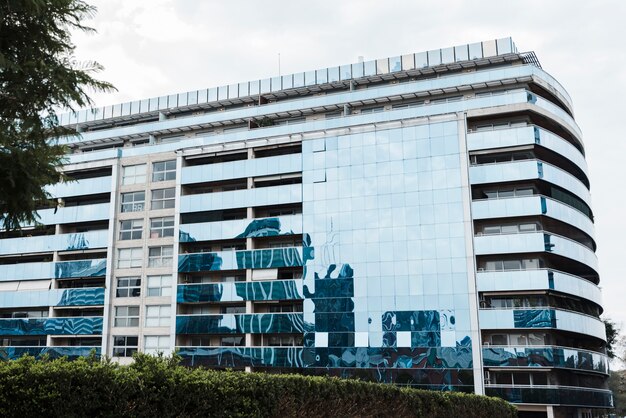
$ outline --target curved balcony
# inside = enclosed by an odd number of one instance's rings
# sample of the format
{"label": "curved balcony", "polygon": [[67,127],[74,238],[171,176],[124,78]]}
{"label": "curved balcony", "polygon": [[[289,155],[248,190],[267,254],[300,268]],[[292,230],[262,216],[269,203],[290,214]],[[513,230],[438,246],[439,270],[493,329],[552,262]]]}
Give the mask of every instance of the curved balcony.
{"label": "curved balcony", "polygon": [[214,302],[249,301],[299,300],[303,300],[303,284],[302,280],[275,280],[271,281],[220,283],[196,284],[178,285],[177,292],[177,303]]}
{"label": "curved balcony", "polygon": [[589,335],[602,340],[606,341],[605,327],[603,322],[598,318],[587,315],[581,313],[551,308],[540,309],[536,308],[528,309],[479,309],[479,322],[481,330],[532,329],[556,329]]}
{"label": "curved balcony", "polygon": [[600,373],[608,375],[609,371],[609,359],[607,355],[600,353],[582,349],[554,346],[490,346],[482,349],[484,367],[495,368],[532,368],[536,367],[545,368],[561,368]]}
{"label": "curved balcony", "polygon": [[470,181],[471,185],[510,182],[525,180],[543,180],[560,187],[574,194],[585,202],[591,208],[591,201],[589,189],[579,180],[569,173],[557,167],[539,160],[525,160],[516,162],[488,164],[475,166],[470,167]]}
{"label": "curved balcony", "polygon": [[509,147],[513,147],[523,145],[539,145],[549,149],[561,155],[569,160],[577,166],[588,176],[588,170],[586,161],[584,155],[574,146],[569,142],[555,134],[542,128],[535,126],[525,126],[523,127],[496,129],[489,131],[481,131],[469,133],[467,137],[469,151]]}
{"label": "curved balcony", "polygon": [[209,181],[219,181],[229,179],[263,176],[286,173],[298,172],[302,171],[302,160],[301,155],[295,154],[290,155],[285,155],[228,162],[203,165],[182,167],[181,184],[186,184],[199,183]]}
{"label": "curved balcony", "polygon": [[592,269],[597,273],[599,271],[597,257],[593,251],[587,247],[575,241],[553,234],[541,232],[474,236],[474,250],[476,255],[512,254],[517,253],[542,253],[544,252],[556,254],[584,264]]}
{"label": "curved balcony", "polygon": [[286,185],[213,193],[182,196],[180,200],[180,213],[194,212],[206,210],[217,210],[258,206],[264,206],[302,202],[302,184],[291,184]]}
{"label": "curved balcony", "polygon": [[587,280],[577,276],[555,270],[547,269],[539,269],[537,270],[501,271],[479,271],[477,274],[477,290],[480,292],[506,292],[540,290],[553,290],[586,299],[599,305],[603,304],[602,303],[600,288],[596,285]]}
{"label": "curved balcony", "polygon": [[305,251],[300,247],[287,247],[285,248],[276,248],[252,250],[215,252],[184,254],[179,255],[178,260],[178,272],[193,272],[227,270],[254,269],[263,269],[283,267],[301,267],[306,260],[303,256],[308,258],[312,247],[307,247]]}
{"label": "curved balcony", "polygon": [[108,243],[108,230],[89,231],[88,232],[57,235],[49,235],[4,239],[0,240],[0,255],[17,254],[58,251],[79,250],[98,248],[106,248]]}
{"label": "curved balcony", "polygon": [[589,389],[580,387],[560,386],[541,386],[485,385],[485,395],[498,397],[512,403],[557,405],[577,407],[604,408],[613,408],[613,399],[611,391],[600,389]]}
{"label": "curved balcony", "polygon": [[180,224],[180,242],[206,241],[215,240],[226,240],[240,238],[250,238],[257,237],[298,234],[302,233],[302,215],[299,214],[295,215],[289,215],[272,218],[245,219],[219,222],[209,222],[186,224]]}
{"label": "curved balcony", "polygon": [[105,288],[74,288],[72,289],[53,289],[41,291],[32,291],[0,292],[0,307],[5,308],[35,307],[50,306],[64,307],[77,306],[97,306],[104,305],[104,300]]}
{"label": "curved balcony", "polygon": [[53,318],[22,318],[0,319],[0,335],[12,336],[33,335],[102,335],[103,317],[55,317]]}
{"label": "curved balcony", "polygon": [[112,188],[112,176],[106,176],[104,177],[82,179],[75,181],[70,181],[63,183],[59,183],[45,188],[53,198],[60,198],[77,196],[81,196],[111,192]]}
{"label": "curved balcony", "polygon": [[34,357],[38,359],[44,356],[53,359],[64,357],[72,359],[89,356],[93,353],[98,357],[101,355],[101,346],[60,346],[56,347],[42,346],[4,346],[0,348],[0,360],[16,360],[26,355]]}
{"label": "curved balcony", "polygon": [[533,195],[520,197],[502,198],[476,200],[472,202],[472,217],[474,220],[483,219],[489,219],[513,217],[536,216],[547,216],[560,221],[571,225],[583,231],[593,239],[595,235],[594,223],[585,214],[570,206],[552,198],[540,195]]}

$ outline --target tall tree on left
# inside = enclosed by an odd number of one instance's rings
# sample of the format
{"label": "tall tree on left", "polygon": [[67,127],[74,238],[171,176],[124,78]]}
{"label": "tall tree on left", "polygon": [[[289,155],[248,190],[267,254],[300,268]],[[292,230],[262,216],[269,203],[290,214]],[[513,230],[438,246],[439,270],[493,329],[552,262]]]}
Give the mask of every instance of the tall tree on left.
{"label": "tall tree on left", "polygon": [[71,40],[71,31],[94,32],[93,28],[83,25],[84,20],[93,17],[97,9],[80,0],[0,0],[0,221],[7,230],[19,228],[20,223],[34,223],[37,219],[36,209],[47,204],[51,196],[45,191],[45,186],[59,182],[62,178],[58,170],[64,161],[65,147],[58,144],[58,137],[76,134],[73,130],[59,126],[57,112],[93,105],[87,92],[108,91],[114,90],[112,84],[94,79],[92,75],[103,68],[96,62],[76,63],[73,55],[75,47]]}

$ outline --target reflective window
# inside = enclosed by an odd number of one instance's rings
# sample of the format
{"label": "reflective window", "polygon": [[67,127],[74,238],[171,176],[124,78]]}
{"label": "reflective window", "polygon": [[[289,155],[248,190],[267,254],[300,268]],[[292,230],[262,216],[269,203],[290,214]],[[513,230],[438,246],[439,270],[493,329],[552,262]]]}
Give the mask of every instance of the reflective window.
{"label": "reflective window", "polygon": [[175,188],[167,188],[165,189],[158,189],[152,190],[151,195],[151,209],[154,210],[173,208],[175,207]]}
{"label": "reflective window", "polygon": [[139,326],[139,314],[140,310],[139,306],[116,306],[115,309],[114,327],[135,327]]}
{"label": "reflective window", "polygon": [[140,277],[122,277],[117,279],[116,297],[139,297],[141,293],[141,281]]}
{"label": "reflective window", "polygon": [[146,306],[145,325],[147,327],[170,326],[170,321],[171,305],[154,305],[152,306]]}
{"label": "reflective window", "polygon": [[176,179],[176,160],[169,160],[171,161],[154,162],[152,168],[152,181],[155,182],[163,181],[172,180]]}
{"label": "reflective window", "polygon": [[136,191],[138,192],[122,193],[121,196],[121,212],[136,212],[144,210],[145,200],[145,191]]}
{"label": "reflective window", "polygon": [[135,248],[130,248],[118,249],[118,259],[117,268],[128,268],[141,267],[143,260],[143,249],[139,247]]}
{"label": "reflective window", "polygon": [[152,218],[150,221],[150,238],[174,237],[174,216],[166,217]]}
{"label": "reflective window", "polygon": [[119,239],[122,240],[142,239],[143,219],[135,219],[133,220],[125,220],[120,222],[120,230]]}
{"label": "reflective window", "polygon": [[113,356],[118,357],[131,357],[138,349],[138,336],[113,336]]}
{"label": "reflective window", "polygon": [[173,246],[159,246],[157,247],[150,247],[149,252],[148,267],[165,267],[172,266],[173,254]]}
{"label": "reflective window", "polygon": [[171,289],[172,275],[155,275],[153,276],[147,276],[147,296],[171,296]]}
{"label": "reflective window", "polygon": [[168,354],[170,350],[170,339],[169,335],[163,335],[159,336],[145,336],[144,343],[144,353],[155,355],[161,353]]}
{"label": "reflective window", "polygon": [[142,184],[146,182],[146,164],[138,164],[140,165],[135,165],[123,167],[122,185],[138,184]]}

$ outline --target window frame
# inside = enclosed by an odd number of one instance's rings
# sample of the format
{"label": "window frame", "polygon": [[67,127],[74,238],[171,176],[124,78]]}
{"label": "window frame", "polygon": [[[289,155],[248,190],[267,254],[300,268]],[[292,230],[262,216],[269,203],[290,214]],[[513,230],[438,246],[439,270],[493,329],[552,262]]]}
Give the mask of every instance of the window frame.
{"label": "window frame", "polygon": [[[116,297],[141,297],[141,276],[125,276],[123,277],[116,277]],[[127,281],[128,283],[124,286],[120,286],[120,281]],[[126,295],[120,295],[121,291],[125,291]],[[131,284],[131,280],[135,280],[135,284]],[[132,294],[133,290],[135,290],[137,294]]]}
{"label": "window frame", "polygon": [[[171,267],[173,264],[173,257],[174,253],[172,245],[164,245],[162,246],[155,246],[149,247],[148,254],[148,267],[150,268]],[[159,249],[159,255],[152,255],[152,251]],[[164,249],[169,249],[171,254],[163,254]]]}
{"label": "window frame", "polygon": [[[145,210],[145,191],[143,190],[121,193],[120,202],[120,212],[123,213],[141,212]],[[143,194],[143,198],[139,200],[135,200],[135,195],[140,195],[138,194]],[[133,195],[133,201],[125,201],[125,197]]]}
{"label": "window frame", "polygon": [[[170,335],[144,335],[144,343],[143,352],[147,354],[156,355],[159,353],[170,354],[165,351],[169,351],[171,346],[170,339]],[[156,339],[157,342],[155,346],[148,345],[148,339]],[[162,344],[161,340],[166,338],[167,344]],[[167,346],[164,348],[163,346]]]}
{"label": "window frame", "polygon": [[[119,335],[113,335],[112,354],[113,357],[132,357],[133,354],[138,351],[139,347],[139,337],[134,335],[133,336]],[[135,338],[137,343],[133,344],[129,344],[128,338]],[[119,348],[123,349],[123,354],[121,355],[116,354],[116,350],[121,349]],[[123,339],[123,345],[118,344],[119,340],[117,339]]]}
{"label": "window frame", "polygon": [[[151,175],[152,182],[158,182],[174,180],[176,179],[176,160],[165,160],[165,161],[152,162],[152,177]],[[173,164],[173,168],[171,168],[172,162]]]}
{"label": "window frame", "polygon": [[166,216],[164,217],[160,217],[150,218],[150,225],[149,234],[150,238],[157,238],[174,237],[175,221],[174,216]]}
{"label": "window frame", "polygon": [[[146,297],[156,297],[171,296],[172,288],[172,275],[148,275],[146,280],[147,286]],[[156,280],[157,278],[160,286],[151,286],[151,281]],[[158,289],[158,294],[151,294],[151,290],[155,290],[153,289]],[[164,293],[164,289],[169,289],[167,290]],[[164,280],[167,282],[164,284]]]}
{"label": "window frame", "polygon": [[[123,173],[122,176],[122,185],[142,184],[146,182],[147,177],[147,164],[143,163],[144,164],[139,164],[124,166],[122,168]],[[126,172],[132,168],[134,172],[139,167],[143,167],[143,173],[139,173],[135,172],[131,174]],[[128,180],[132,178],[132,182]]]}
{"label": "window frame", "polygon": [[[128,248],[118,248],[117,258],[116,263],[117,268],[141,268],[143,265],[143,247],[132,247]],[[126,259],[122,258],[122,254],[126,252],[130,252],[130,257]],[[123,266],[121,261],[129,261],[127,266],[125,262]],[[137,252],[140,255],[136,255]]]}
{"label": "window frame", "polygon": [[[159,189],[155,189],[151,190],[151,210],[155,210],[168,209],[175,208],[175,195],[176,191],[175,188],[163,188]],[[172,197],[166,197],[166,193],[170,191],[173,193]],[[155,194],[161,194],[161,197],[155,197]],[[171,206],[169,206],[168,202],[171,202]]]}
{"label": "window frame", "polygon": [[[171,305],[145,305],[145,314],[144,327],[169,327],[171,323],[171,316],[172,312]],[[162,315],[161,311],[165,309],[169,310],[167,316]],[[158,314],[156,316],[153,312],[157,310]],[[156,324],[154,324],[153,320],[156,320]]]}
{"label": "window frame", "polygon": [[[114,315],[114,322],[113,327],[119,328],[122,327],[139,327],[140,311],[140,306],[136,305],[123,305],[121,306],[115,306]],[[136,308],[136,316],[134,313]],[[131,315],[131,309],[133,309],[132,313]]]}
{"label": "window frame", "polygon": [[[143,219],[131,219],[127,220],[121,220],[119,230],[118,240],[131,240],[142,239],[143,233]],[[130,225],[130,228],[124,229],[124,227]]]}

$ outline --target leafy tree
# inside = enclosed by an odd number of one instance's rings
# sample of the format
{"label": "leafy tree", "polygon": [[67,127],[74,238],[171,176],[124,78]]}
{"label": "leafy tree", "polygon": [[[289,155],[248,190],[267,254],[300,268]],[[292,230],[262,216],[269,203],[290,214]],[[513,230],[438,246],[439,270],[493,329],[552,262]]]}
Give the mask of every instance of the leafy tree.
{"label": "leafy tree", "polygon": [[606,348],[607,354],[610,359],[616,358],[618,352],[615,350],[619,349],[616,346],[619,340],[619,331],[620,331],[615,322],[608,318],[603,320],[605,325],[606,337],[607,337]]}
{"label": "leafy tree", "polygon": [[35,223],[37,215],[34,211],[48,203],[50,197],[43,188],[47,185],[56,183],[62,178],[57,169],[64,161],[65,148],[57,143],[57,137],[76,134],[58,125],[57,110],[62,109],[72,109],[93,104],[86,91],[109,91],[114,89],[111,84],[93,79],[92,74],[103,69],[97,62],[77,63],[73,60],[74,46],[71,41],[71,30],[94,32],[92,28],[83,25],[83,20],[93,16],[95,8],[80,0],[0,0],[0,219],[8,229],[19,228],[19,222]]}

